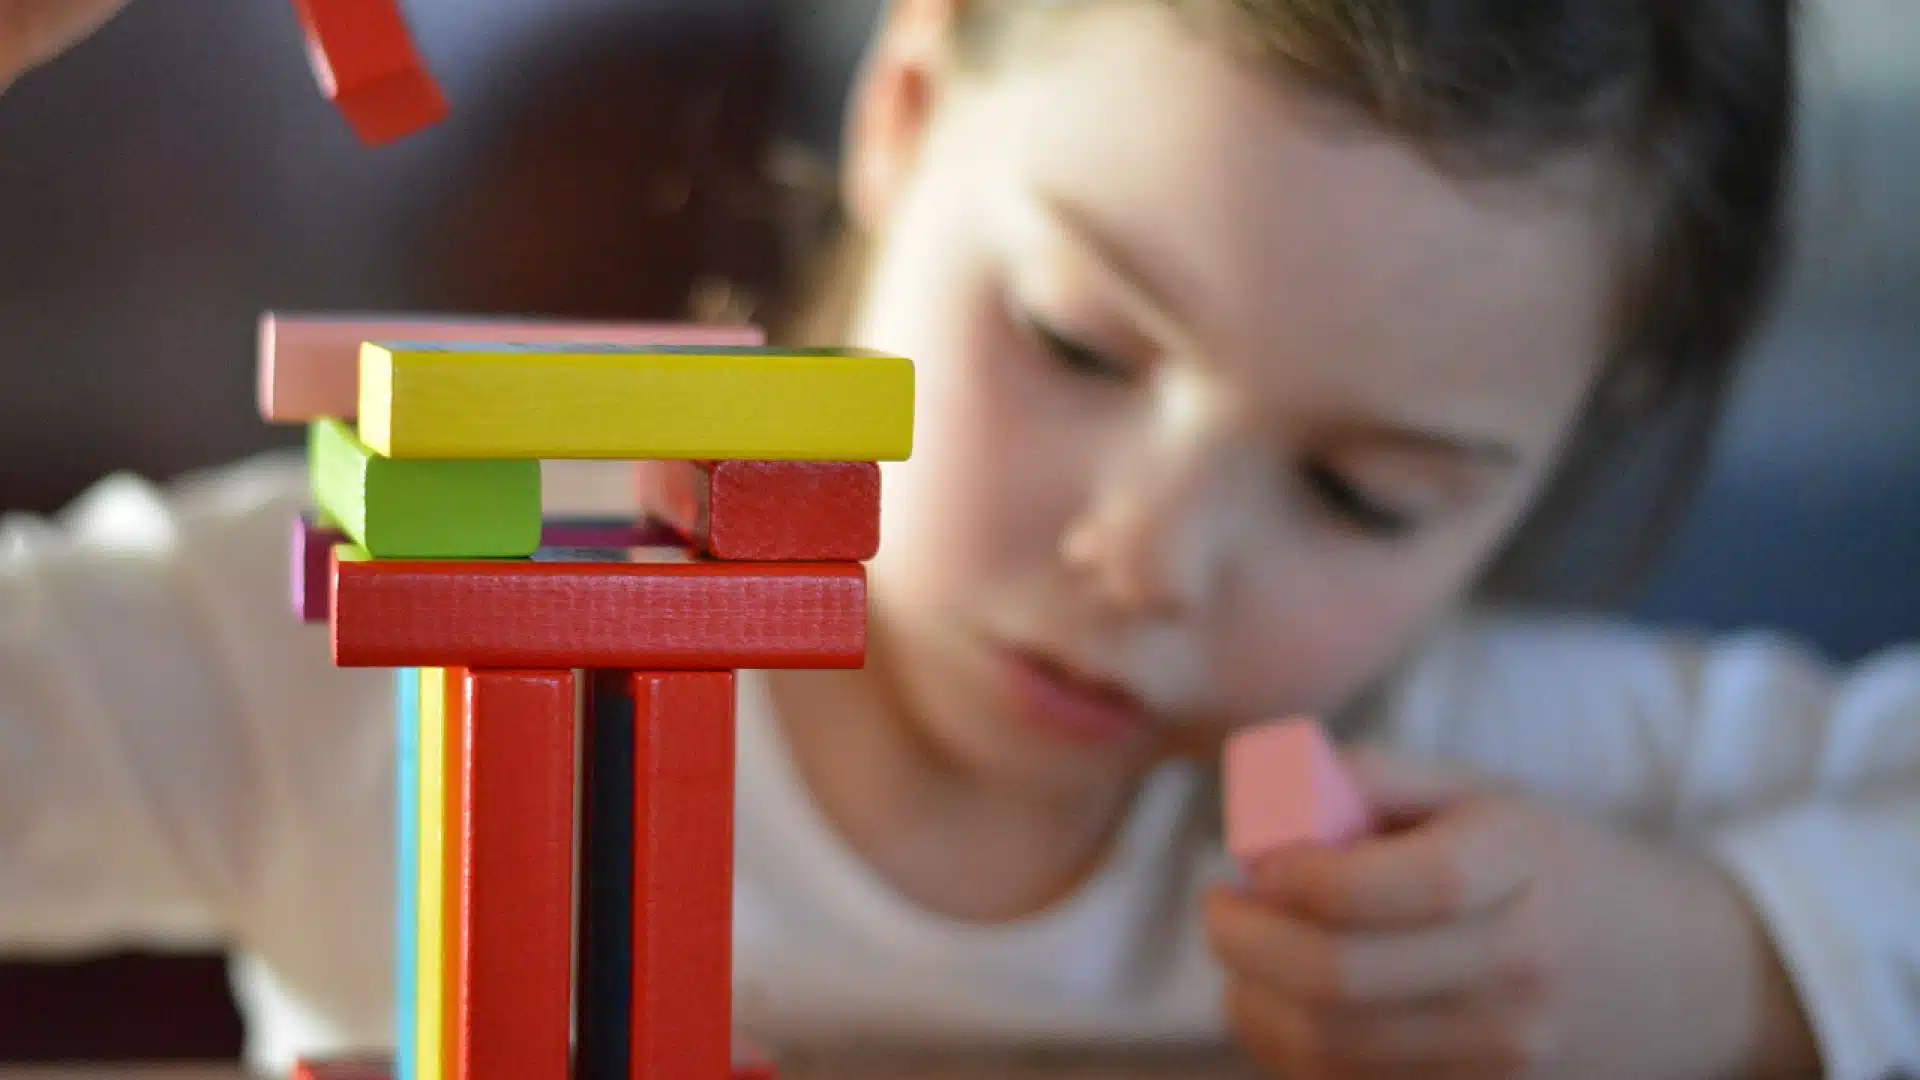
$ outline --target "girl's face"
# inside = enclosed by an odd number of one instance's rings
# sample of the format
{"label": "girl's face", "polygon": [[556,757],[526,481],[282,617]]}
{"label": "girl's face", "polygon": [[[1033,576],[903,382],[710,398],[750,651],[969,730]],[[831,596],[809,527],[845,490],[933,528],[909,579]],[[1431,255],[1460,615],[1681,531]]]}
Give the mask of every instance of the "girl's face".
{"label": "girl's face", "polygon": [[1593,178],[1573,164],[1518,181],[1461,180],[1329,103],[1234,60],[1153,4],[1106,4],[1035,27],[986,72],[956,71],[947,38],[950,3],[902,3],[882,35],[855,102],[846,177],[852,212],[877,245],[854,338],[914,359],[919,374],[916,452],[885,475],[884,547],[871,568],[877,610],[875,668],[894,686],[909,722],[962,769],[1036,790],[1062,790],[1133,773],[1154,759],[1209,746],[1238,723],[1338,708],[1388,665],[1484,564],[1542,484],[1596,376],[1604,350],[1608,262]]}

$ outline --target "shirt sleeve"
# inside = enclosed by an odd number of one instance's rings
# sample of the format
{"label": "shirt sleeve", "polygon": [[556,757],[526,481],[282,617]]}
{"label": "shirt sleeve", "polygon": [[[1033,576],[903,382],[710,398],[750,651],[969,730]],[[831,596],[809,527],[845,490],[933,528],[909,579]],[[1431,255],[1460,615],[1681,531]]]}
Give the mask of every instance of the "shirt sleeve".
{"label": "shirt sleeve", "polygon": [[1829,665],[1802,644],[1778,634],[1746,633],[1714,641],[1651,634],[1595,620],[1484,620],[1444,635],[1430,657],[1411,671],[1388,718],[1393,741],[1414,751],[1468,763],[1627,828],[1690,846],[1728,870],[1763,919],[1808,1011],[1830,1080],[1875,1080],[1920,1070],[1920,645],[1893,646],[1846,669]]}
{"label": "shirt sleeve", "polygon": [[104,480],[55,518],[14,515],[0,522],[0,953],[47,956],[122,946],[198,946],[243,938],[262,896],[302,846],[298,814],[306,795],[290,777],[292,760],[331,769],[322,729],[328,713],[368,708],[386,688],[331,668],[325,628],[299,625],[287,603],[289,533],[293,516],[307,502],[304,464],[298,457],[266,457],[160,488],[126,475]]}

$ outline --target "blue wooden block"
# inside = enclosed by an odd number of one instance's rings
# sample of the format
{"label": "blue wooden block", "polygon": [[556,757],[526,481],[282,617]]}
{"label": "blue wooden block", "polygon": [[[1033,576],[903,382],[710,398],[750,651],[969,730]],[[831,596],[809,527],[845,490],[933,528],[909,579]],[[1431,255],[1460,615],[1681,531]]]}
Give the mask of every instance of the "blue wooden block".
{"label": "blue wooden block", "polygon": [[403,668],[396,671],[396,703],[395,714],[397,738],[396,846],[397,858],[395,885],[396,911],[394,965],[395,983],[394,1080],[415,1080],[418,976],[419,802],[420,672],[418,668]]}

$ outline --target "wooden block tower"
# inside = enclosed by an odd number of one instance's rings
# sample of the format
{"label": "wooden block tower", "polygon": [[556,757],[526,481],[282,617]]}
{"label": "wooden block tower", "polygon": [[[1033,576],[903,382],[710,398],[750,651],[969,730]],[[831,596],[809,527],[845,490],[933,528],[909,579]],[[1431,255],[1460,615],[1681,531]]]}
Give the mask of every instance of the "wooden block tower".
{"label": "wooden block tower", "polygon": [[[393,1058],[302,1063],[308,1080],[351,1074],[357,1080],[708,1080],[771,1075],[771,1065],[737,1055],[730,1025],[735,673],[738,669],[860,667],[868,639],[865,561],[878,548],[879,463],[911,453],[914,373],[906,359],[854,350],[782,350],[728,328],[575,326],[436,320],[353,322],[269,317],[263,322],[261,412],[270,422],[307,424],[317,517],[296,522],[292,581],[300,617],[329,623],[336,665],[397,668],[396,1048]],[[642,516],[632,522],[576,521],[543,517],[539,462],[558,458],[634,461]]]}

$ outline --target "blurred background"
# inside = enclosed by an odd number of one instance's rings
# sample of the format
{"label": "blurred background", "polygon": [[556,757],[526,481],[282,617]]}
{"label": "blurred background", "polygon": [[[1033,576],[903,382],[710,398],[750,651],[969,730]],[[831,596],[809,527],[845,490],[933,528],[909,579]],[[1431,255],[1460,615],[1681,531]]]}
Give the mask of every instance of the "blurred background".
{"label": "blurred background", "polygon": [[[382,151],[362,148],[315,89],[289,4],[146,0],[79,51],[0,96],[0,510],[53,511],[102,475],[124,469],[161,479],[297,440],[299,432],[261,425],[253,407],[254,321],[262,309],[461,311],[632,318],[752,318],[780,301],[798,255],[781,192],[819,178],[773,147],[783,139],[832,155],[842,97],[879,0],[410,0],[404,5],[454,112],[444,126]],[[1920,19],[1911,0],[1817,0],[1808,11],[1808,129],[1803,147],[1799,253],[1785,304],[1764,337],[1719,443],[1709,481],[1674,547],[1626,610],[1671,625],[1712,629],[1763,624],[1795,635],[1844,662],[1892,641],[1920,638]],[[0,1060],[234,1056],[240,1041],[220,958],[113,955],[0,967]]]}

